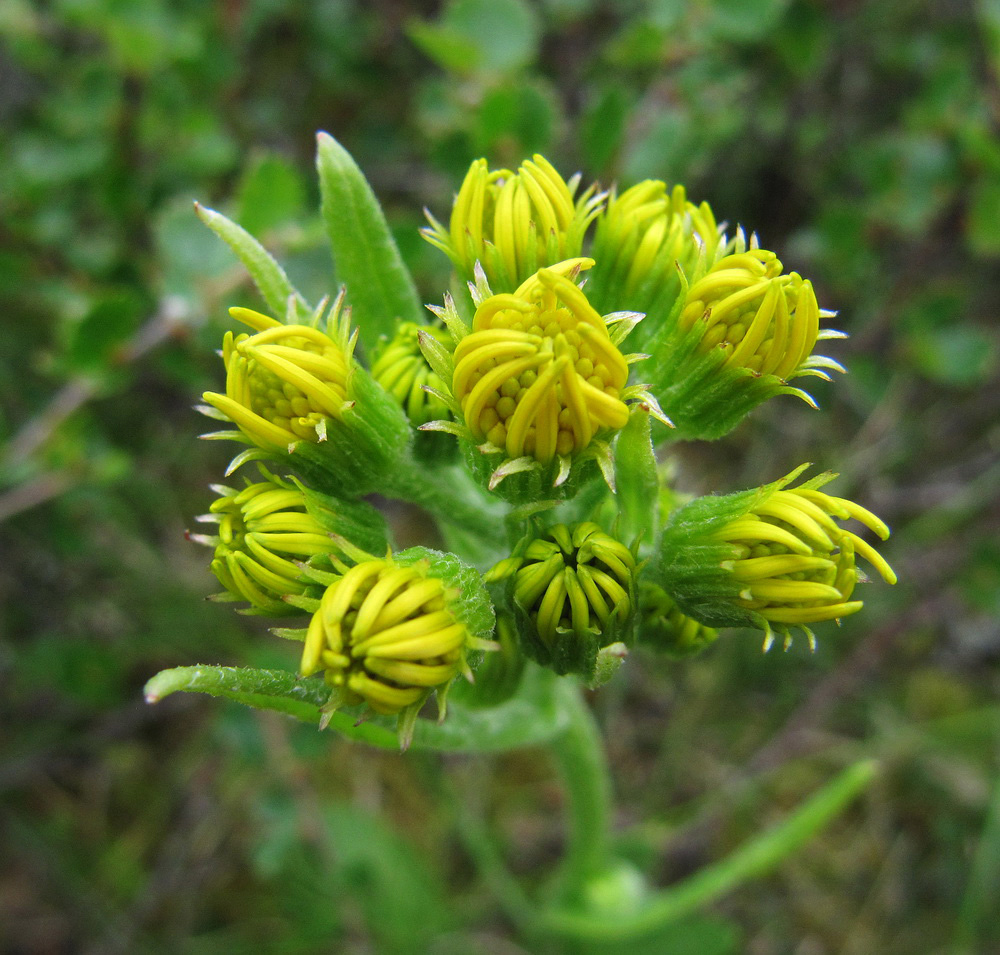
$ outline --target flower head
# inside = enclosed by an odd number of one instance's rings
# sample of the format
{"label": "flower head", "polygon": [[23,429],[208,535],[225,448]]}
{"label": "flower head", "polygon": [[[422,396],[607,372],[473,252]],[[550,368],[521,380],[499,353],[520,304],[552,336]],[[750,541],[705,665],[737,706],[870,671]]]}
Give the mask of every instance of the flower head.
{"label": "flower head", "polygon": [[588,465],[596,461],[609,484],[614,486],[609,439],[628,422],[630,409],[625,400],[638,399],[662,417],[655,400],[642,385],[627,386],[628,364],[642,356],[624,356],[617,346],[640,317],[626,312],[601,318],[574,281],[579,270],[594,264],[588,259],[575,259],[540,270],[513,293],[493,294],[481,273],[472,293],[477,306],[471,329],[463,322],[449,297],[444,308],[432,309],[446,321],[456,343],[453,353],[423,335],[420,344],[431,365],[449,385],[451,406],[458,422],[430,422],[422,429],[452,431],[482,453],[466,457],[475,472],[492,491],[516,473],[519,477],[500,492],[517,504],[568,491],[575,464]]}
{"label": "flower head", "polygon": [[375,713],[401,716],[401,734],[405,746],[419,707],[437,689],[442,710],[445,690],[458,673],[468,674],[467,651],[494,646],[483,638],[493,627],[492,609],[475,574],[451,556],[414,548],[415,554],[405,553],[380,559],[367,555],[327,586],[306,632],[300,670],[304,677],[321,671],[333,691],[325,712],[330,713],[340,706],[366,703]]}
{"label": "flower head", "polygon": [[842,527],[837,521],[855,519],[885,540],[890,529],[870,511],[848,500],[830,495],[818,489],[836,475],[825,474],[792,489],[786,485],[804,469],[804,465],[782,480],[756,490],[720,498],[701,498],[677,511],[661,540],[660,585],[676,600],[682,611],[713,626],[754,625],[766,631],[766,647],[773,641],[773,626],[785,634],[786,646],[790,639],[788,627],[799,626],[814,641],[809,624],[841,618],[859,611],[864,603],[854,597],[855,583],[868,580],[855,561],[862,556],[891,585],[898,578],[883,557],[858,534]]}
{"label": "flower head", "polygon": [[635,583],[636,559],[633,550],[601,530],[597,524],[588,522],[572,525],[557,524],[527,544],[520,553],[499,563],[486,576],[487,582],[512,580],[511,596],[524,624],[523,632],[529,636],[527,650],[535,659],[560,673],[577,672],[593,677],[599,651],[610,644],[630,642],[636,599]]}
{"label": "flower head", "polygon": [[511,459],[527,455],[542,463],[583,451],[601,429],[619,430],[627,422],[629,410],[620,397],[629,375],[625,359],[611,340],[605,322],[589,304],[582,291],[567,277],[544,268],[512,294],[495,294],[481,303],[476,312],[472,331],[456,346],[452,391],[476,440],[504,448]]}
{"label": "flower head", "polygon": [[678,321],[685,332],[701,322],[698,350],[703,353],[718,348],[726,355],[724,366],[745,368],[760,375],[774,375],[785,381],[803,373],[819,335],[820,310],[811,283],[796,273],[782,274],[782,264],[772,251],[753,249],[724,257],[688,289]]}
{"label": "flower head", "polygon": [[794,377],[813,376],[829,380],[828,370],[845,371],[834,359],[812,354],[818,339],[843,338],[843,333],[819,328],[820,317],[834,314],[820,310],[811,283],[794,272],[786,274],[774,253],[756,247],[756,237],[751,237],[749,248],[741,232],[731,246],[734,250],[707,268],[699,265],[668,319],[655,329],[645,344],[651,356],[639,367],[681,436],[706,439],[722,437],[760,402],[779,394],[792,394],[816,408],[816,403],[808,393],[787,383]]}
{"label": "flower head", "polygon": [[660,587],[644,580],[639,587],[639,603],[640,621],[638,627],[638,640],[644,645],[649,646],[673,658],[682,658],[699,653],[718,639],[720,632],[681,612],[675,601]]}
{"label": "flower head", "polygon": [[678,267],[689,276],[700,259],[710,264],[715,261],[725,243],[708,202],[696,205],[688,201],[684,187],[678,184],[671,191],[661,180],[645,180],[617,195],[613,190],[603,212],[598,216],[593,255],[597,263],[587,286],[598,308],[609,310],[626,308],[649,314],[650,320],[638,326],[634,334],[640,346],[661,318],[668,315],[681,289]]}
{"label": "flower head", "polygon": [[[421,326],[411,322],[400,324],[393,339],[377,352],[371,367],[372,377],[401,404],[412,424],[418,426],[432,420],[447,418],[450,414],[447,404],[434,393],[442,390],[444,384],[429,366],[419,347],[418,336],[420,330],[440,341],[447,332],[433,326]],[[425,386],[434,390],[427,391]]]}
{"label": "flower head", "polygon": [[493,288],[500,292],[510,292],[540,268],[579,255],[587,227],[596,215],[603,200],[592,187],[575,199],[580,176],[573,177],[568,184],[545,158],[537,154],[530,160],[526,160],[515,173],[505,169],[489,170],[486,159],[477,159],[472,163],[455,200],[448,229],[427,212],[431,226],[422,230],[425,239],[449,255],[463,279],[473,280],[476,261],[480,262]]}
{"label": "flower head", "polygon": [[279,480],[265,471],[266,480],[248,484],[241,491],[220,485],[214,488],[221,495],[210,507],[210,513],[198,520],[218,524],[217,535],[189,535],[194,539],[215,548],[211,568],[228,593],[229,599],[246,600],[251,604],[251,613],[286,615],[297,611],[283,599],[290,595],[303,595],[310,587],[303,575],[302,563],[318,555],[332,554],[338,549],[328,532],[308,511],[304,492],[293,484]]}
{"label": "flower head", "polygon": [[235,423],[250,442],[266,450],[284,450],[300,441],[317,442],[324,440],[328,419],[339,419],[350,405],[347,395],[352,368],[353,338],[348,341],[346,320],[340,320],[338,298],[328,319],[326,331],[312,325],[287,325],[248,308],[231,308],[229,314],[255,330],[254,335],[226,333],[222,353],[227,375],[225,395],[209,392],[204,395],[206,401]]}

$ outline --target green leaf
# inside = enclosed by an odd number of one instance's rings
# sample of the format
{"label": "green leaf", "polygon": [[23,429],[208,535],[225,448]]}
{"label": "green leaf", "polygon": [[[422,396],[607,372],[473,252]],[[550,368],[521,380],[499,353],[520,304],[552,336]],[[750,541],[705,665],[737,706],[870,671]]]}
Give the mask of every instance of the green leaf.
{"label": "green leaf", "polygon": [[475,44],[460,32],[450,28],[443,24],[436,24],[414,19],[407,26],[407,31],[411,39],[429,58],[446,71],[453,73],[464,74],[472,72],[478,60],[478,50]]}
{"label": "green leaf", "polygon": [[422,955],[431,949],[434,937],[448,928],[450,920],[446,889],[426,853],[417,851],[386,825],[379,817],[352,806],[342,804],[329,807],[323,814],[332,843],[336,848],[336,871],[346,891],[356,897],[372,935],[378,941],[377,950],[386,955]]}
{"label": "green leaf", "polygon": [[586,110],[581,125],[581,144],[587,168],[595,175],[606,169],[613,161],[622,143],[632,103],[632,95],[625,85],[614,82],[601,90]]}
{"label": "green leaf", "polygon": [[195,210],[201,221],[225,241],[243,263],[274,317],[284,319],[287,312],[289,299],[293,298],[296,317],[304,321],[312,311],[303,298],[292,285],[283,269],[267,251],[249,232],[220,213],[195,203]]}
{"label": "green leaf", "polygon": [[996,334],[992,330],[970,325],[958,325],[951,327],[921,330],[910,336],[910,347],[916,367],[927,377],[940,383],[959,388],[971,388],[985,383],[993,376],[997,368],[999,348]]}
{"label": "green leaf", "polygon": [[[147,703],[155,703],[175,692],[200,692],[230,700],[255,708],[281,712],[306,722],[319,724],[321,706],[326,702],[330,691],[321,679],[302,679],[287,671],[213,666],[194,666],[163,670],[146,683],[144,693]],[[398,749],[398,741],[394,730],[372,723],[354,725],[356,718],[343,713],[335,713],[330,725],[348,737],[389,749]]]}
{"label": "green leaf", "polygon": [[80,322],[73,327],[67,346],[67,358],[73,369],[95,373],[108,371],[107,366],[115,364],[116,352],[137,329],[141,323],[146,306],[139,294],[129,289],[122,289],[107,294],[95,301],[91,309]]}
{"label": "green leaf", "polygon": [[1000,218],[1000,177],[984,176],[975,183],[971,191],[970,204],[966,225],[967,240],[971,249],[976,255],[984,257],[1000,257],[1000,230],[996,227]]}
{"label": "green leaf", "polygon": [[617,494],[622,521],[620,528],[621,539],[629,544],[640,533],[644,540],[651,541],[657,530],[656,515],[659,488],[656,460],[651,438],[650,414],[641,410],[632,413],[616,444],[615,451],[615,466]]}
{"label": "green leaf", "polygon": [[537,82],[518,82],[494,88],[484,96],[479,112],[476,139],[477,152],[489,155],[508,155],[516,149],[511,162],[517,162],[522,155],[548,151],[559,119],[557,103],[549,88]]}
{"label": "green leaf", "polygon": [[363,174],[347,151],[328,134],[319,132],[317,162],[322,200],[322,211],[339,281],[346,285],[354,322],[359,328],[362,341],[370,350],[382,335],[392,336],[397,319],[424,324],[425,316],[411,276],[404,264],[390,232],[382,209]]}
{"label": "green leaf", "polygon": [[722,40],[739,43],[761,40],[773,30],[788,4],[789,0],[714,0],[710,7],[711,13],[710,29],[715,36]]}
{"label": "green leaf", "polygon": [[[456,686],[450,698],[447,719],[440,725],[429,719],[418,719],[412,748],[460,752],[502,751],[542,743],[565,731],[567,718],[561,695],[576,690],[571,684],[540,668],[532,667],[524,675],[519,694],[498,707],[483,710],[462,705],[462,696],[475,693],[474,687]],[[322,679],[302,679],[287,671],[211,666],[192,666],[161,671],[147,683],[144,692],[148,703],[155,703],[175,692],[201,692],[256,708],[284,713],[305,722],[319,724],[320,710],[330,694]],[[394,720],[379,716],[358,724],[358,713],[334,712],[329,726],[351,739],[387,749],[399,749]]]}
{"label": "green leaf", "polygon": [[409,36],[427,55],[445,69],[460,73],[510,73],[522,68],[535,58],[540,37],[540,28],[537,14],[525,0],[452,0],[439,21],[431,23],[415,20],[408,25]]}
{"label": "green leaf", "polygon": [[270,154],[256,156],[241,178],[237,199],[237,219],[249,233],[258,234],[302,217],[305,203],[305,187],[298,170],[281,156]]}

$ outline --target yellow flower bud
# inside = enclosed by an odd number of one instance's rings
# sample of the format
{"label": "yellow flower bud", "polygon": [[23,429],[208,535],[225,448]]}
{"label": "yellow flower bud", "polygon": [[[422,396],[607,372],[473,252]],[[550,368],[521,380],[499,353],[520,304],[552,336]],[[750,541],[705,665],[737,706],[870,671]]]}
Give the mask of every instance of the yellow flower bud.
{"label": "yellow flower bud", "polygon": [[211,505],[209,513],[198,520],[218,524],[218,535],[190,535],[193,540],[215,547],[211,570],[233,598],[248,601],[256,614],[287,615],[297,610],[282,599],[287,595],[303,595],[308,589],[300,563],[318,555],[334,553],[338,548],[325,529],[308,513],[303,492],[296,486],[283,482],[264,472],[268,480],[248,485],[240,491],[219,485],[215,488],[222,496]]}
{"label": "yellow flower bud", "polygon": [[[884,540],[889,536],[889,528],[871,512],[845,499],[834,497],[812,487],[776,490],[755,504],[748,513],[711,534],[710,539],[731,545],[737,557],[722,564],[740,588],[737,605],[786,630],[789,624],[802,627],[813,644],[807,624],[844,617],[860,610],[864,602],[852,598],[857,581],[867,579],[855,564],[858,555],[870,563],[888,584],[896,584],[897,576],[881,555],[860,536],[841,527],[834,519],[857,519]],[[770,646],[773,636],[768,628],[765,646]]]}
{"label": "yellow flower bud", "polygon": [[445,688],[459,672],[466,672],[465,652],[474,642],[465,623],[453,612],[450,595],[441,579],[428,575],[426,562],[402,566],[391,558],[362,560],[328,586],[306,632],[301,667],[303,677],[322,671],[327,684],[335,690],[329,709],[365,702],[379,714],[397,714],[412,707],[414,713],[433,690]]}
{"label": "yellow flower bud", "polygon": [[527,648],[533,657],[560,673],[577,672],[593,677],[599,651],[610,644],[630,642],[635,603],[636,557],[631,549],[604,532],[596,523],[586,522],[573,525],[557,524],[529,543],[520,555],[500,562],[484,577],[487,583],[513,579],[512,595],[515,606],[527,617]]}
{"label": "yellow flower bud", "polygon": [[722,240],[712,209],[706,201],[696,205],[688,201],[684,187],[678,184],[668,191],[666,184],[658,180],[645,180],[617,195],[613,192],[603,213],[599,216],[593,254],[598,263],[594,273],[594,284],[608,287],[617,300],[613,307],[648,311],[657,300],[664,287],[677,288],[677,265],[689,275],[702,252],[709,263],[713,262]]}
{"label": "yellow flower bud", "polygon": [[545,158],[537,154],[530,160],[526,160],[515,173],[505,169],[489,170],[486,159],[477,159],[471,165],[454,203],[448,229],[427,212],[431,226],[422,230],[424,237],[450,257],[461,275],[467,280],[472,280],[476,261],[480,262],[492,287],[499,292],[510,292],[540,268],[579,255],[587,227],[599,210],[603,197],[595,194],[594,186],[575,199],[579,177],[573,177],[568,184]]}
{"label": "yellow flower bud", "polygon": [[645,581],[640,586],[639,595],[640,621],[638,631],[638,639],[641,644],[649,646],[672,657],[681,658],[699,653],[718,639],[720,632],[683,613],[672,598],[659,586]]}
{"label": "yellow flower bud", "polygon": [[349,403],[347,393],[352,361],[353,339],[347,341],[346,324],[338,319],[340,300],[335,304],[326,330],[306,325],[288,325],[246,308],[231,308],[229,314],[256,330],[254,335],[226,333],[223,345],[223,359],[227,373],[226,394],[205,393],[204,399],[234,422],[250,442],[266,450],[287,450],[288,446],[300,441],[318,442],[325,438],[327,420],[340,418]]}
{"label": "yellow flower bud", "polygon": [[422,331],[439,341],[443,340],[446,332],[432,326],[420,326],[415,323],[407,322],[400,325],[393,339],[384,346],[377,354],[371,368],[372,377],[402,405],[411,423],[416,426],[438,419],[446,419],[451,415],[448,407],[442,400],[424,389],[425,385],[439,392],[443,390],[444,383],[431,369],[421,351],[418,342],[418,334]]}
{"label": "yellow flower bud", "polygon": [[511,294],[497,294],[485,299],[476,310],[472,330],[455,348],[452,391],[475,441],[486,442],[506,452],[508,460],[528,456],[545,465],[557,456],[568,458],[585,450],[597,433],[620,430],[628,420],[629,411],[621,396],[629,376],[626,360],[611,339],[604,319],[591,307],[582,291],[566,276],[553,269],[542,269]]}
{"label": "yellow flower bud", "polygon": [[724,367],[742,367],[761,375],[773,375],[785,381],[819,367],[843,369],[830,359],[809,359],[820,333],[820,311],[812,285],[797,273],[782,274],[782,264],[772,251],[750,249],[721,258],[705,275],[689,287],[679,318],[680,329],[687,331],[700,321],[703,325],[698,349],[702,354],[719,347],[727,355]]}

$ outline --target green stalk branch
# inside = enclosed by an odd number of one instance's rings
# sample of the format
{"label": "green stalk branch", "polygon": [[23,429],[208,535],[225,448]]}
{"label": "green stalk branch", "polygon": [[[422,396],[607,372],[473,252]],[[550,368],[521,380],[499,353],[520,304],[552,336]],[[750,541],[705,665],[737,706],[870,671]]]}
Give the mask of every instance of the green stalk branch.
{"label": "green stalk branch", "polygon": [[869,760],[852,765],[794,812],[786,821],[754,839],[718,863],[707,867],[675,886],[657,893],[641,911],[612,921],[582,912],[560,911],[546,913],[543,917],[543,927],[554,933],[592,942],[607,942],[647,935],[698,910],[750,879],[762,876],[773,870],[781,861],[795,852],[834,818],[872,782],[877,770],[877,763]]}
{"label": "green stalk branch", "polygon": [[560,705],[569,718],[566,731],[552,742],[551,750],[567,796],[567,848],[559,883],[559,896],[568,901],[578,899],[585,885],[608,866],[609,859],[612,800],[609,768],[599,727],[584,699],[579,685],[565,678],[558,683]]}

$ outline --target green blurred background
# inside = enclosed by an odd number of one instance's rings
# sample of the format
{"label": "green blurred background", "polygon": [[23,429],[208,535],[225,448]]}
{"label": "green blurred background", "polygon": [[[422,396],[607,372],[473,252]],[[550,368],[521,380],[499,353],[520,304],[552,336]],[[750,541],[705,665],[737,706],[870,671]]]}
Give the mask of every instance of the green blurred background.
{"label": "green blurred background", "polygon": [[191,212],[196,197],[258,233],[313,300],[336,286],[315,208],[314,131],[325,128],[352,152],[380,196],[426,301],[440,301],[448,263],[417,236],[423,204],[444,217],[469,160],[482,154],[501,166],[542,150],[563,173],[624,185],[649,176],[681,183],[731,224],[741,223],[813,283],[851,339],[833,352],[852,373],[815,391],[823,411],[778,398],[721,443],[678,445],[671,453],[682,490],[724,492],[772,480],[806,459],[843,473],[834,491],[866,504],[894,528],[885,552],[902,579],[895,589],[872,585],[864,613],[820,631],[820,646],[761,655],[758,635],[733,631],[702,657],[677,664],[636,652],[615,681],[592,697],[614,769],[622,853],[661,885],[697,869],[783,815],[843,765],[873,755],[884,769],[869,793],[799,856],[632,955],[1000,952],[1000,506],[1000,4],[995,0],[629,0],[456,0],[448,3],[345,0],[5,0],[0,6],[0,722],[0,951],[7,953],[511,953],[570,950],[521,937],[464,850],[456,802],[491,820],[513,869],[529,888],[541,882],[561,853],[561,793],[542,750],[487,759],[385,754],[233,705],[189,696],[147,708],[140,687],[159,668],[196,662],[295,667],[260,623],[202,599],[216,589],[203,551],[183,536],[209,502],[232,448],[195,440],[204,423],[190,408],[202,390],[222,383],[217,349],[230,304],[258,304],[236,260]]}

